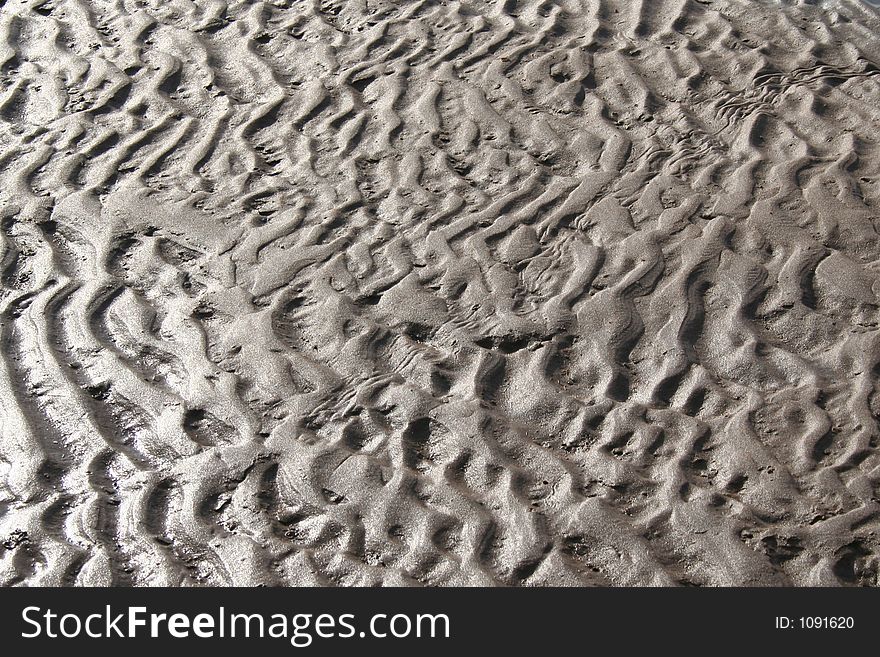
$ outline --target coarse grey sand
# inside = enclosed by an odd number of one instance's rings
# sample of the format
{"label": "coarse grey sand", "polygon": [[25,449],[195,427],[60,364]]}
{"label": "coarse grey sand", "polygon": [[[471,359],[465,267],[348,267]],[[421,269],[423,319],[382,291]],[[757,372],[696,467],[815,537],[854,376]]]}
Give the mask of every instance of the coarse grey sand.
{"label": "coarse grey sand", "polygon": [[628,0],[6,0],[0,16],[0,585],[877,585],[880,517],[880,12],[862,1]]}

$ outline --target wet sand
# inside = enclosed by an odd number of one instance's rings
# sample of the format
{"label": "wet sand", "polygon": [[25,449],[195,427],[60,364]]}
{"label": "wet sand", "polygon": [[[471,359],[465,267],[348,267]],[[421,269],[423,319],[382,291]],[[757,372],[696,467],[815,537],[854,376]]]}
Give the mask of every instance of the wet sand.
{"label": "wet sand", "polygon": [[880,13],[861,2],[675,0],[308,2],[18,0],[0,6],[0,577],[2,585],[877,585],[880,520],[880,236]]}

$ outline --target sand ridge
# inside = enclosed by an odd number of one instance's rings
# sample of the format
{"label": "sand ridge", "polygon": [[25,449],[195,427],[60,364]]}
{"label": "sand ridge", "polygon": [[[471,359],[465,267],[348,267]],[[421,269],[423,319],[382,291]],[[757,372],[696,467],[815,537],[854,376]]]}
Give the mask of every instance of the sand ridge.
{"label": "sand ridge", "polygon": [[297,585],[776,585],[877,584],[880,513],[878,175],[880,163],[880,17],[862,2],[706,0],[292,1],[8,0],[0,9],[0,576],[4,585]]}

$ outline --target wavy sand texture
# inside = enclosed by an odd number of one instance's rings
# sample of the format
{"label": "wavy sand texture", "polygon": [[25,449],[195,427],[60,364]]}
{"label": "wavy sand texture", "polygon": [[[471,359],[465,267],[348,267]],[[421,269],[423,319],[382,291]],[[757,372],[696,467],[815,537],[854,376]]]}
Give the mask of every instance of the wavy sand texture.
{"label": "wavy sand texture", "polygon": [[8,0],[0,9],[0,580],[4,584],[273,584],[877,585],[880,520],[880,314],[880,190],[880,14],[861,2],[706,0],[536,0],[436,1]]}

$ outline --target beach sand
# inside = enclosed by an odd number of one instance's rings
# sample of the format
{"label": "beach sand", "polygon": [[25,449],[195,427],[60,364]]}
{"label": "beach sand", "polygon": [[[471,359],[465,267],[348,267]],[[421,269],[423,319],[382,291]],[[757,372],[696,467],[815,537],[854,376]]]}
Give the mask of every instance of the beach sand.
{"label": "beach sand", "polygon": [[880,235],[880,13],[863,2],[701,0],[294,1],[8,0],[0,12],[0,585],[877,585],[880,565]]}

